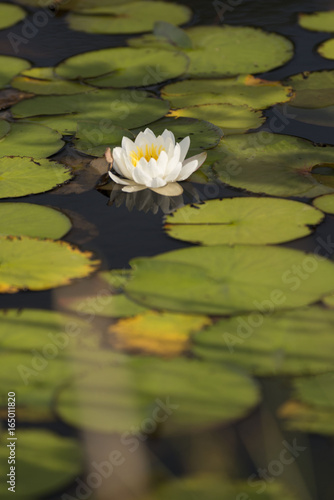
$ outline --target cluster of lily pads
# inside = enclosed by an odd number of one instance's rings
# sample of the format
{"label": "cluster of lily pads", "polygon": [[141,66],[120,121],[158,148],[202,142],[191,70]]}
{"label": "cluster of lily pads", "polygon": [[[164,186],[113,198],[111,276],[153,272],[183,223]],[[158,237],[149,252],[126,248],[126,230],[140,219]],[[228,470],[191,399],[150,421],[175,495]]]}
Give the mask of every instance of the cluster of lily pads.
{"label": "cluster of lily pads", "polygon": [[[181,207],[164,220],[164,230],[171,237],[194,244],[191,248],[133,260],[128,271],[113,270],[96,274],[98,288],[108,291],[98,303],[96,294],[69,297],[62,304],[67,314],[36,310],[0,311],[1,376],[6,385],[20,394],[17,410],[18,421],[46,423],[59,419],[82,430],[121,434],[138,425],[148,416],[157,397],[170,397],[179,407],[161,427],[161,436],[173,436],[227,424],[248,415],[262,399],[256,377],[293,375],[294,397],[279,409],[289,428],[333,435],[333,380],[332,329],[334,318],[334,264],[327,258],[274,245],[308,236],[327,214],[334,214],[333,147],[316,145],[303,139],[256,130],[265,124],[264,110],[278,104],[286,106],[295,119],[317,124],[331,125],[334,71],[297,75],[284,82],[265,81],[253,75],[279,67],[293,57],[293,44],[283,36],[248,27],[195,27],[182,30],[176,26],[189,22],[192,13],[186,7],[160,2],[99,2],[71,0],[65,3],[70,28],[97,33],[154,32],[129,40],[127,46],[93,51],[66,59],[54,68],[36,68],[24,59],[1,56],[0,87],[12,89],[9,103],[2,100],[3,113],[0,122],[0,198],[17,198],[73,185],[95,169],[92,157],[101,157],[107,147],[118,146],[123,136],[133,138],[147,124],[157,134],[169,128],[177,139],[191,136],[191,154],[207,151],[208,161],[192,179],[202,182],[219,181],[254,195],[207,202],[201,205]],[[64,286],[97,270],[101,263],[90,254],[61,241],[72,227],[72,221],[58,210],[30,203],[5,201],[0,203],[0,293],[11,293],[27,289],[36,291]],[[45,430],[21,430],[21,457],[30,456],[21,466],[20,494],[35,498],[66,486],[82,470],[80,447],[75,439],[56,436]],[[205,478],[188,478],[165,486],[151,498],[182,498],[195,492],[227,499],[242,491],[255,498],[248,484]],[[27,15],[19,6],[3,5],[0,29],[13,26]],[[302,27],[324,31],[321,14],[300,17]],[[291,498],[277,481],[266,489],[267,499]],[[36,370],[32,353],[47,361],[44,369]],[[32,466],[40,468],[39,481],[29,482]],[[104,328],[94,328],[90,315],[102,321]],[[20,0],[24,6],[37,6],[35,0]],[[325,164],[327,174],[317,172],[315,168]],[[61,350],[54,341],[61,337],[65,343]],[[174,24],[154,23],[163,17]],[[125,8],[131,17],[121,22]],[[32,447],[36,456],[36,464],[31,461]],[[7,458],[0,447],[0,460]],[[303,202],[282,198],[304,198]],[[74,323],[77,335],[68,327]],[[1,401],[2,413],[7,402]]]}

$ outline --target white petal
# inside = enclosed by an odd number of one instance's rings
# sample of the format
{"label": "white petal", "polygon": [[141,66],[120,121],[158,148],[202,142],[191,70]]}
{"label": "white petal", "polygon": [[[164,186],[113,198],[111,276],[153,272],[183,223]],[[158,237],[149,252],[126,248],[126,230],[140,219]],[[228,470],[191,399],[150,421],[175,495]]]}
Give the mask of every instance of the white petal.
{"label": "white petal", "polygon": [[180,145],[178,144],[176,144],[172,158],[169,158],[169,160],[166,169],[166,175],[170,174],[175,168],[178,163],[180,163],[180,156],[181,152]]}
{"label": "white petal", "polygon": [[157,161],[157,172],[159,176],[163,176],[164,177],[166,173],[168,161],[168,156],[166,152],[164,151],[162,151],[159,156],[158,160]]}
{"label": "white petal", "polygon": [[125,192],[129,193],[141,191],[145,189],[147,189],[147,187],[142,185],[133,185],[131,186],[127,186],[122,188],[122,191]]}
{"label": "white petal", "polygon": [[124,136],[122,140],[122,148],[128,153],[136,149],[134,142],[130,139],[129,138]]}
{"label": "white petal", "polygon": [[181,170],[179,175],[176,180],[181,181],[185,180],[202,165],[206,159],[208,153],[204,152],[190,158],[184,162]]}
{"label": "white petal", "polygon": [[132,176],[135,182],[138,184],[149,186],[149,184],[151,180],[151,176],[147,174],[146,170],[147,166],[147,162],[145,158],[141,158],[136,167],[134,167],[133,171]]}
{"label": "white petal", "polygon": [[127,167],[126,166],[125,156],[126,154],[122,148],[118,147],[113,149],[113,157],[114,161],[113,163],[113,167],[117,173],[125,177],[129,177],[129,172]]}
{"label": "white petal", "polygon": [[168,183],[168,184],[162,187],[158,188],[149,188],[153,191],[161,195],[168,196],[178,196],[183,193],[183,189],[181,185],[177,183]]}
{"label": "white petal", "polygon": [[175,145],[175,138],[174,134],[166,129],[165,129],[161,136],[165,141],[171,140],[172,144]]}
{"label": "white petal", "polygon": [[177,162],[174,167],[165,177],[166,182],[168,183],[173,182],[177,180],[181,173],[182,168],[182,164],[181,162]]}
{"label": "white petal", "polygon": [[151,188],[158,188],[166,185],[166,180],[160,177],[156,177],[156,178],[150,180],[149,184],[147,186]]}
{"label": "white petal", "polygon": [[190,138],[189,136],[185,138],[179,143],[181,151],[180,157],[180,161],[184,161],[188,152],[190,145]]}
{"label": "white petal", "polygon": [[122,179],[117,176],[110,171],[108,173],[112,180],[118,184],[127,185],[132,185],[134,181]]}

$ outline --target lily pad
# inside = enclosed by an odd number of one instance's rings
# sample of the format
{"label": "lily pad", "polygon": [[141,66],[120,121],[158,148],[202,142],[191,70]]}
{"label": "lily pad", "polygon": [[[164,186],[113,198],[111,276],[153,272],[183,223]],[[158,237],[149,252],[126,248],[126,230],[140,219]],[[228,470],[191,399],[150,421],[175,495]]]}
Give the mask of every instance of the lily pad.
{"label": "lily pad", "polygon": [[329,435],[334,435],[334,380],[333,373],[319,375],[315,377],[300,378],[294,381],[294,398],[286,402],[279,410],[279,416],[285,420],[285,425],[289,430]]}
{"label": "lily pad", "polygon": [[126,128],[141,127],[164,116],[169,107],[167,102],[155,98],[143,91],[109,90],[98,90],[83,94],[77,94],[69,96],[38,96],[15,105],[12,109],[13,115],[17,118],[27,118],[49,126],[64,133],[76,133],[77,123],[83,121],[94,121],[98,130],[109,130],[114,125]]}
{"label": "lily pad", "polygon": [[264,123],[265,118],[260,111],[256,111],[246,106],[235,106],[227,104],[206,104],[204,105],[192,106],[170,111],[169,116],[176,117],[185,117],[194,118],[210,122],[222,129],[225,135],[227,135],[243,133],[251,129],[257,129]]}
{"label": "lily pad", "polygon": [[313,201],[313,205],[320,210],[326,213],[334,215],[334,195],[325,195],[317,198]]}
{"label": "lily pad", "polygon": [[310,14],[300,14],[299,19],[299,24],[304,28],[313,31],[330,32],[334,32],[334,11],[323,11],[321,12],[314,12]]}
{"label": "lily pad", "polygon": [[35,160],[25,157],[5,157],[0,159],[0,176],[1,180],[0,187],[0,198],[10,198],[24,196],[48,191],[69,180],[72,176],[71,172],[64,166],[49,160]]}
{"label": "lily pad", "polygon": [[13,77],[17,75],[31,66],[29,62],[23,59],[8,56],[0,55],[0,88],[4,87],[10,83]]}
{"label": "lily pad", "polygon": [[172,4],[162,1],[137,1],[132,3],[128,3],[124,5],[95,6],[90,9],[80,9],[80,13],[70,13],[67,17],[67,21],[71,29],[90,33],[105,34],[139,33],[153,30],[155,22],[163,20],[176,25],[186,24],[192,17],[191,10],[187,7],[182,5]]}
{"label": "lily pad", "polygon": [[210,318],[203,316],[196,316],[168,313],[160,313],[153,311],[148,311],[132,318],[122,319],[109,327],[109,342],[115,349],[129,352],[156,355],[167,357],[174,357],[180,355],[189,349],[189,343],[190,335],[196,331],[210,324]]}
{"label": "lily pad", "polygon": [[9,122],[8,122],[4,120],[0,120],[0,139],[7,135],[10,130],[10,126]]}
{"label": "lily pad", "polygon": [[245,189],[250,192],[265,193],[269,195],[286,197],[293,196],[302,196],[310,198],[333,192],[333,188],[321,184],[312,174],[312,170],[316,165],[334,163],[334,147],[320,147],[306,140],[295,137],[264,132],[244,135],[237,135],[225,138],[213,151],[216,155],[214,169],[221,181],[238,188]]}
{"label": "lily pad", "polygon": [[[77,440],[59,435],[47,430],[37,429],[31,430],[20,430],[16,432],[17,441],[16,458],[20,480],[16,481],[15,496],[20,499],[33,498],[44,496],[65,487],[79,475],[81,471],[82,453],[80,446]],[[0,451],[1,470],[9,472],[8,459],[9,448],[7,448],[8,441],[6,441],[5,433],[2,436],[2,445]],[[8,484],[2,480],[0,488],[0,493],[3,498],[8,498]]]}
{"label": "lily pad", "polygon": [[[134,270],[133,277],[124,288],[130,298],[147,307],[178,312],[215,315],[237,314],[243,311],[250,311],[258,309],[258,304],[265,303],[264,308],[274,305],[274,309],[299,307],[309,304],[334,291],[334,264],[326,259],[294,250],[278,247],[253,246],[243,245],[231,247],[218,245],[209,247],[194,247],[170,252],[151,258],[136,258],[131,263]],[[303,280],[297,276],[300,268],[307,277]]]}
{"label": "lily pad", "polygon": [[285,87],[279,82],[268,81],[253,77],[252,75],[243,75],[238,77],[233,78],[205,80],[187,80],[170,84],[166,86],[162,89],[162,96],[170,102],[172,108],[182,108],[192,106],[211,104],[230,104],[236,106],[246,105],[251,108],[261,110],[280,102],[286,102],[291,99],[292,91],[292,87]]}
{"label": "lily pad", "polygon": [[334,40],[333,38],[328,40],[323,43],[318,47],[318,51],[322,57],[332,60],[333,58],[334,60]]}
{"label": "lily pad", "polygon": [[81,82],[73,82],[60,79],[55,76],[53,68],[44,67],[46,68],[33,68],[30,70],[23,72],[23,74],[14,78],[11,83],[11,86],[15,88],[29,93],[45,95],[68,95],[84,93],[95,89],[93,87],[86,85]]}
{"label": "lily pad", "polygon": [[[185,51],[191,62],[187,73],[191,76],[197,78],[234,76],[239,74],[258,73],[268,71],[285,63],[293,57],[293,45],[288,39],[280,35],[266,32],[256,28],[224,25],[224,27],[208,26],[190,28],[185,31],[191,40],[193,48]],[[179,51],[181,49],[170,44],[167,38],[147,35],[140,38],[130,40],[129,45],[136,47],[153,47]],[[255,59],[253,54],[257,55]]]}
{"label": "lily pad", "polygon": [[248,198],[232,198],[221,200],[212,200],[198,206],[188,205],[177,210],[173,214],[166,217],[164,228],[171,237],[185,241],[207,245],[228,244],[252,244],[259,245],[267,243],[280,243],[300,238],[312,233],[311,226],[315,226],[323,220],[323,216],[321,212],[308,205],[294,201],[268,198]]}
{"label": "lily pad", "polygon": [[[208,474],[203,474],[197,477],[188,477],[170,481],[159,488],[151,495],[144,500],[179,500],[192,500],[196,499],[217,500],[257,500],[261,486],[261,482],[257,482],[253,479],[247,483],[242,481],[236,482],[231,482],[225,479]],[[295,500],[295,498],[280,484],[276,480],[274,484],[267,483],[265,490],[261,491],[261,500],[280,500],[283,498],[286,500]]]}
{"label": "lily pad", "polygon": [[[1,150],[0,157],[11,156],[17,156],[32,157],[35,159],[44,158],[54,154],[60,150],[64,145],[60,134],[56,131],[48,127],[42,126],[38,124],[21,122],[17,123],[12,123],[10,130],[7,135],[0,140]],[[59,183],[64,182],[60,180]]]}
{"label": "lily pad", "polygon": [[30,289],[31,290],[44,290],[60,286],[69,284],[73,279],[85,277],[93,272],[101,262],[97,260],[91,260],[92,254],[88,252],[82,252],[78,249],[64,242],[55,242],[51,240],[40,240],[27,237],[0,237],[1,246],[0,253],[1,262],[0,279],[0,293],[14,293],[20,290]]}
{"label": "lily pad", "polygon": [[334,105],[334,92],[333,88],[334,84],[334,70],[327,71],[306,72],[295,75],[289,78],[287,82],[294,90],[296,92],[289,105],[295,107],[301,108],[316,109]]}
{"label": "lily pad", "polygon": [[62,77],[71,79],[82,78],[86,79],[88,83],[98,87],[124,87],[133,86],[140,87],[155,84],[181,75],[186,71],[188,64],[188,60],[186,56],[182,54],[162,50],[148,49],[136,49],[128,47],[121,47],[88,52],[71,57],[58,65],[56,69],[57,74]]}
{"label": "lily pad", "polygon": [[[274,312],[277,307],[273,303],[272,314],[267,315],[262,313],[260,306],[255,313],[221,320],[203,331],[196,334],[193,339],[194,344],[192,350],[195,354],[207,360],[224,363],[228,362],[239,365],[248,371],[259,376],[294,375],[317,374],[333,368],[334,360],[334,338],[332,333],[334,317],[334,311],[316,307],[303,308],[285,312]],[[282,301],[287,305],[283,297]]]}
{"label": "lily pad", "polygon": [[0,203],[0,236],[27,236],[40,238],[61,239],[71,228],[71,222],[67,216],[58,211],[48,207],[26,203]]}
{"label": "lily pad", "polygon": [[0,30],[8,28],[16,24],[22,20],[26,17],[26,12],[21,8],[19,6],[7,4],[2,4],[0,7]]}
{"label": "lily pad", "polygon": [[77,130],[74,142],[74,145],[77,150],[93,156],[103,156],[107,147],[114,148],[112,147],[120,146],[123,137],[128,137],[134,140],[134,134],[130,131],[126,129],[112,125],[106,128],[97,126],[96,122],[82,121],[84,122],[78,122]]}
{"label": "lily pad", "polygon": [[57,402],[58,415],[67,423],[85,429],[101,432],[127,432],[131,437],[131,428],[137,429],[133,432],[153,433],[159,424],[163,433],[168,434],[197,431],[202,428],[217,426],[243,416],[255,406],[259,399],[258,389],[254,381],[233,368],[225,366],[218,366],[213,370],[211,364],[196,360],[175,358],[166,360],[152,357],[132,357],[115,355],[115,362],[111,365],[94,372],[72,384],[60,392]]}

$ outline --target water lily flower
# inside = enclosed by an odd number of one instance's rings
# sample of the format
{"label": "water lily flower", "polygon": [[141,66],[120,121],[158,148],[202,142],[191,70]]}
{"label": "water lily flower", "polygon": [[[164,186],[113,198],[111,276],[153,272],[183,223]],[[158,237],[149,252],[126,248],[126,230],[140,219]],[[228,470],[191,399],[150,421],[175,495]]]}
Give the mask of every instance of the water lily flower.
{"label": "water lily flower", "polygon": [[204,163],[207,154],[204,152],[185,160],[190,146],[190,138],[186,137],[180,143],[176,143],[174,134],[166,129],[161,135],[157,136],[148,128],[143,132],[139,132],[134,142],[125,136],[122,140],[122,147],[115,147],[111,155],[111,148],[107,148],[105,156],[107,161],[121,177],[109,170],[109,175],[113,181],[124,186],[122,190],[129,193],[143,190],[148,188],[157,193],[168,196],[176,196],[182,194],[183,189],[177,181],[184,181]]}

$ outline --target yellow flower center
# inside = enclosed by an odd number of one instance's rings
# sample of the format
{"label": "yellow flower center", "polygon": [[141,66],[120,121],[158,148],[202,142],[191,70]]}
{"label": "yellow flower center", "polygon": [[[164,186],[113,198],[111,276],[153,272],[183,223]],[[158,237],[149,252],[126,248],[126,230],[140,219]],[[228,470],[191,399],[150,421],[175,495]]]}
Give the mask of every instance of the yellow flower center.
{"label": "yellow flower center", "polygon": [[148,144],[145,148],[141,148],[137,147],[137,150],[130,153],[130,157],[133,165],[134,166],[136,167],[141,158],[145,157],[144,158],[149,162],[152,158],[156,160],[158,159],[161,152],[165,150],[164,149],[161,145],[159,148],[155,145],[153,143],[150,147]]}

